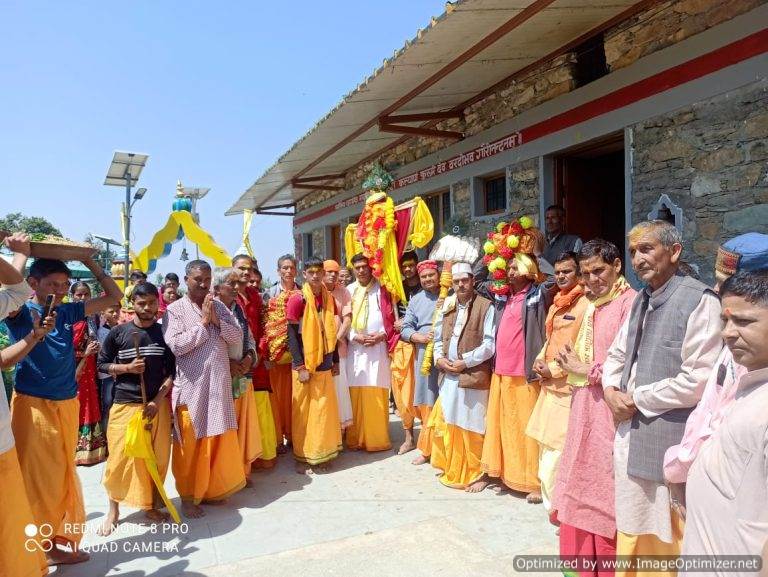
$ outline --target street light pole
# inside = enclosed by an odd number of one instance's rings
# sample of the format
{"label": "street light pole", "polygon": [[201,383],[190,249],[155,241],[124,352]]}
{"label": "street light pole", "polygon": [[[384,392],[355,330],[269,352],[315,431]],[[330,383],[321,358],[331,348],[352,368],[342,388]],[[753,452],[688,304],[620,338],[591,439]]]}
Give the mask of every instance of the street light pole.
{"label": "street light pole", "polygon": [[129,271],[130,239],[131,209],[131,192],[132,180],[127,168],[126,171],[126,195],[124,208],[125,222],[124,258],[124,290],[126,290],[128,286],[130,272]]}
{"label": "street light pole", "polygon": [[[124,290],[128,288],[130,260],[130,232],[131,210],[131,190],[133,185],[137,183],[140,175],[148,159],[148,155],[139,153],[116,151],[114,155],[106,176],[104,184],[112,186],[125,186],[125,202],[123,206],[124,230]],[[136,194],[136,200],[142,197],[147,190],[141,187]]]}

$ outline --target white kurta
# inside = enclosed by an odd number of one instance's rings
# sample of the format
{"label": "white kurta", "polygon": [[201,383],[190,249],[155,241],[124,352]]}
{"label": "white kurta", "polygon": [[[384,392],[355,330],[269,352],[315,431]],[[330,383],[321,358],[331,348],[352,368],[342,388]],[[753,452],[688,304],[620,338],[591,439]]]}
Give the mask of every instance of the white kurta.
{"label": "white kurta", "polygon": [[[722,346],[720,331],[720,303],[716,296],[706,292],[690,316],[682,344],[680,372],[674,377],[660,381],[636,391],[634,387],[636,364],[632,367],[626,391],[632,395],[638,410],[648,417],[654,417],[673,409],[695,406],[702,394],[709,373],[717,359]],[[627,475],[631,419],[619,424],[614,441],[614,463],[616,518],[617,530],[629,535],[653,534],[666,543],[673,543],[670,494],[667,485]],[[611,387],[619,389],[625,360],[629,317],[616,336],[604,364],[602,382],[604,388]]]}
{"label": "white kurta", "polygon": [[[768,367],[744,375],[739,381],[735,399],[719,427],[705,443],[690,470],[686,488],[687,514],[682,553],[689,555],[759,555],[768,539]],[[737,575],[735,572],[714,572],[718,575]]]}
{"label": "white kurta", "polygon": [[[444,372],[439,395],[445,422],[465,430],[485,435],[489,391],[459,387],[458,376]],[[435,333],[434,359],[435,363],[441,358],[446,357],[450,360],[464,360],[468,367],[473,367],[493,357],[495,351],[494,308],[489,307],[483,322],[483,340],[478,347],[459,356],[457,349],[459,338],[467,319],[467,306],[456,303],[458,309],[453,334],[449,342],[448,352],[443,350],[442,339],[443,320],[441,315],[436,324]]]}
{"label": "white kurta", "polygon": [[[350,330],[347,363],[347,379],[349,387],[376,387],[389,389],[391,385],[390,361],[386,341],[378,343],[373,346],[365,346],[353,341],[358,332],[353,326]],[[384,332],[384,323],[379,301],[380,286],[378,282],[373,280],[367,294],[368,304],[368,314],[365,334],[371,334]],[[348,288],[352,297],[360,283],[354,282]]]}

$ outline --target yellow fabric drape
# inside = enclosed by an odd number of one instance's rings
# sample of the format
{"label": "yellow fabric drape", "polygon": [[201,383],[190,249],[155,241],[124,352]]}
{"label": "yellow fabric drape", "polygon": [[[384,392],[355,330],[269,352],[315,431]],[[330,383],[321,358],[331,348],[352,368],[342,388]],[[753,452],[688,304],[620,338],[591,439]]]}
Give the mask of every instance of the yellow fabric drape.
{"label": "yellow fabric drape", "polygon": [[409,239],[412,245],[417,248],[423,248],[431,241],[434,235],[434,223],[432,215],[426,203],[420,197],[416,197],[412,217],[411,230]]}
{"label": "yellow fabric drape", "polygon": [[142,411],[138,411],[131,417],[126,430],[124,452],[127,457],[144,459],[146,467],[155,484],[159,494],[175,522],[182,523],[178,513],[165,491],[164,486],[159,474],[156,458],[152,447],[151,432],[145,428],[145,423],[150,423],[148,419],[144,419]]}
{"label": "yellow fabric drape", "polygon": [[249,237],[253,216],[253,211],[250,209],[244,209],[243,214],[243,220],[242,245],[246,248],[248,256],[253,258],[254,256],[253,250],[251,246]]}
{"label": "yellow fabric drape", "polygon": [[353,223],[348,225],[345,231],[344,239],[346,259],[346,263],[348,267],[352,266],[351,260],[354,255],[363,252],[363,246],[355,237],[357,225]]}
{"label": "yellow fabric drape", "polygon": [[318,314],[314,295],[308,282],[303,284],[302,291],[305,302],[302,324],[302,339],[304,350],[304,364],[309,372],[313,373],[322,362],[325,354],[333,351],[337,340],[333,298],[324,285],[322,289],[322,320]]}
{"label": "yellow fabric drape", "polygon": [[[616,281],[610,291],[605,295],[589,302],[583,317],[574,345],[574,351],[582,362],[591,363],[594,359],[594,352],[593,348],[594,344],[594,313],[597,308],[615,299],[625,292],[630,286],[624,277],[620,276]],[[568,374],[567,382],[573,386],[582,387],[588,384],[587,375]]]}
{"label": "yellow fabric drape", "polygon": [[373,285],[373,281],[367,286],[358,285],[352,297],[352,327],[358,332],[363,332],[366,330],[368,317],[368,294],[369,288]]}
{"label": "yellow fabric drape", "polygon": [[406,299],[399,262],[399,256],[397,248],[397,242],[394,234],[389,234],[385,243],[383,254],[383,269],[379,281],[392,296],[393,303],[406,301]]}

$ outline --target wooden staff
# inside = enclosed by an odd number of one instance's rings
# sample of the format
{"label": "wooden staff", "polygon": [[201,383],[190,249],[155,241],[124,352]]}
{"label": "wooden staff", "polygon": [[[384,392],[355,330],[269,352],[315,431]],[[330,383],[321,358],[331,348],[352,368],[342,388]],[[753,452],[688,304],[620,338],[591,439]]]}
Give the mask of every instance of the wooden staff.
{"label": "wooden staff", "polygon": [[[142,400],[143,408],[146,408],[147,402],[146,390],[143,372],[139,374],[140,385],[140,389]],[[139,343],[141,335],[137,332],[133,332],[133,341],[135,352],[136,359],[140,359],[140,348]]]}

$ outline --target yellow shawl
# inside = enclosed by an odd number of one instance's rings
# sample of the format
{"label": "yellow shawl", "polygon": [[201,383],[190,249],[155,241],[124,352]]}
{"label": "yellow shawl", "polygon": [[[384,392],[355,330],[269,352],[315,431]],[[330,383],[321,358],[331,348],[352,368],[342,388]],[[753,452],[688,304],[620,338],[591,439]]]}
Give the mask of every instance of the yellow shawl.
{"label": "yellow shawl", "polygon": [[[610,291],[605,295],[594,300],[589,303],[585,312],[583,318],[574,346],[574,351],[581,361],[585,363],[592,363],[594,359],[594,316],[596,309],[612,301],[617,298],[627,290],[630,286],[622,275],[616,281]],[[568,383],[574,386],[581,387],[588,385],[587,376],[569,373],[567,380]]]}
{"label": "yellow shawl", "polygon": [[304,365],[311,374],[323,362],[324,356],[334,350],[337,338],[334,309],[334,301],[332,296],[325,286],[322,287],[322,319],[318,313],[315,297],[308,283],[304,283],[302,291],[305,302],[302,324],[302,339],[304,351]]}

